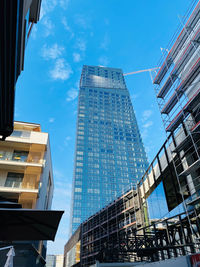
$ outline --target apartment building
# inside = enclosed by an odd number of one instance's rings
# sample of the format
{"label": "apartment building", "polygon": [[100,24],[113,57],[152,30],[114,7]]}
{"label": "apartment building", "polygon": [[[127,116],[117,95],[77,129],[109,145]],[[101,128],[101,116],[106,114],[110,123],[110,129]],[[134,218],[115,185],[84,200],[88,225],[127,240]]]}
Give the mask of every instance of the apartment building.
{"label": "apartment building", "polygon": [[[4,141],[0,141],[0,200],[19,203],[23,209],[50,210],[53,196],[53,179],[49,138],[48,133],[42,132],[39,124],[20,122],[14,122],[14,132]],[[41,267],[45,265],[45,261],[47,246],[47,241],[37,241],[37,237],[35,241],[14,241],[13,237],[12,241],[15,251],[14,263],[16,267],[21,266],[34,266]],[[6,247],[9,243],[0,241],[0,246]],[[56,225],[54,229],[58,229]],[[47,236],[45,240],[49,239]],[[52,216],[52,222],[54,219]]]}
{"label": "apartment building", "polygon": [[45,210],[50,209],[53,195],[53,180],[50,149],[49,138],[48,133],[43,133],[39,124],[19,122],[14,122],[14,133],[4,141],[0,141],[0,197],[7,200],[16,202],[21,204],[23,208],[36,209],[41,209]]}

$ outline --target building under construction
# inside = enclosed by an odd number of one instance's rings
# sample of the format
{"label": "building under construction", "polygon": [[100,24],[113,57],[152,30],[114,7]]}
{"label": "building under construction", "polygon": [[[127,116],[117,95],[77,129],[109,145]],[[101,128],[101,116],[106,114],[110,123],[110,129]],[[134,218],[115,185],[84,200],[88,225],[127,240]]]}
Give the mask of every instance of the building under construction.
{"label": "building under construction", "polygon": [[[174,169],[174,174],[177,185],[178,201],[184,202],[185,210],[188,210],[187,206],[198,203],[200,190],[200,56],[200,1],[199,1],[189,17],[187,21],[180,21],[183,28],[170,50],[162,51],[164,60],[153,82],[154,84],[160,110],[167,135],[168,152]],[[170,201],[170,190],[166,187],[166,196],[169,203]],[[175,204],[171,203],[169,205],[170,209],[174,208]],[[188,199],[186,204],[185,199]]]}
{"label": "building under construction", "polygon": [[[88,266],[92,264],[97,260],[106,262],[109,261],[133,261],[137,254],[129,253],[128,251],[124,254],[120,254],[119,246],[119,241],[123,237],[125,232],[133,231],[135,229],[148,225],[148,219],[147,210],[145,207],[141,207],[140,199],[136,190],[132,189],[127,192],[117,199],[82,223],[78,229],[65,246],[65,255],[64,266],[71,266],[78,263],[81,266]],[[119,253],[113,254],[114,251],[118,251]]]}
{"label": "building under construction", "polygon": [[[194,1],[187,12],[174,38],[167,49],[162,49],[162,58],[158,66],[159,70],[153,81],[158,103],[166,131],[166,140],[149,166],[141,180],[134,189],[128,192],[81,224],[78,230],[78,238],[75,240],[73,235],[65,247],[65,266],[71,266],[75,264],[81,266],[89,266],[96,261],[105,262],[158,261],[199,252],[200,248],[200,58],[200,1]],[[148,219],[147,206],[148,198],[162,182],[169,211],[173,210],[181,204],[184,211],[169,218],[152,221]],[[69,263],[68,258],[73,248],[79,256]]]}
{"label": "building under construction", "polygon": [[[141,200],[145,203],[148,198],[159,184],[162,182],[164,187],[165,195],[169,211],[174,210],[181,202],[184,212],[175,216],[176,220],[170,227],[171,236],[168,241],[171,247],[169,251],[164,255],[176,257],[183,253],[188,254],[199,252],[200,216],[200,57],[200,1],[193,1],[190,7],[184,17],[180,22],[180,26],[170,43],[168,49],[161,49],[162,55],[160,63],[158,64],[159,70],[154,79],[153,82],[159,107],[166,132],[167,139],[148,168],[139,185],[140,189]],[[155,231],[155,250],[162,259],[164,258],[161,239],[157,235]],[[167,233],[169,228],[166,224]]]}
{"label": "building under construction", "polygon": [[[187,215],[185,211],[170,218],[165,218],[161,220],[149,220],[147,210],[147,202],[148,192],[142,195],[144,187],[144,183],[140,183],[136,189],[127,192],[104,208],[83,222],[67,243],[65,246],[64,257],[64,267],[73,266],[90,266],[97,261],[101,263],[124,262],[153,262],[182,256],[199,252],[199,247],[198,240],[200,236],[199,222],[199,218],[195,217],[194,210],[189,211]],[[146,173],[146,178],[150,170],[149,168]],[[188,215],[191,220],[188,222]]]}

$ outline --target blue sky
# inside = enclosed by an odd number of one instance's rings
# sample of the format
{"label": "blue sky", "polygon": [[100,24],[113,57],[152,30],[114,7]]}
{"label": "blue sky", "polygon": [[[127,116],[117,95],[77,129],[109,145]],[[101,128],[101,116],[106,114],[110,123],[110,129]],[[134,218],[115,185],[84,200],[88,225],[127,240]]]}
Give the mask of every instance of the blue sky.
{"label": "blue sky", "polygon": [[[155,0],[151,1],[147,0],[140,1],[132,0],[43,0],[40,20],[34,28],[26,49],[25,62],[25,69],[18,81],[16,88],[15,120],[22,121],[40,123],[43,131],[50,133],[50,139],[55,187],[53,203],[53,209],[64,209],[65,211],[55,242],[49,242],[48,253],[55,254],[63,253],[63,247],[68,238],[69,218],[69,213],[74,153],[78,87],[82,65],[100,65],[123,68],[124,73],[153,67],[155,67],[161,55],[160,47],[166,47],[179,23],[178,15],[183,15],[192,1],[184,0]],[[126,80],[131,96],[139,126],[149,161],[152,160],[165,139],[165,135],[161,121],[152,84],[148,73],[143,73],[132,76],[127,76]]]}

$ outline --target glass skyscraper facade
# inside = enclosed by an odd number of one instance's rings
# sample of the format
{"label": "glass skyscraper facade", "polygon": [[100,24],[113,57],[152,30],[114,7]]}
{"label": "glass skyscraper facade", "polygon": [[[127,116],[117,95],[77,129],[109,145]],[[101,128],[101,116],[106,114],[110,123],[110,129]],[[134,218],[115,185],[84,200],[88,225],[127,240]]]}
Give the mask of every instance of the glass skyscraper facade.
{"label": "glass skyscraper facade", "polygon": [[73,184],[71,216],[71,233],[74,233],[80,223],[112,201],[140,179],[148,165],[147,160],[130,97],[124,78],[123,73],[121,69],[95,66],[83,66],[80,84],[78,107],[76,145]]}

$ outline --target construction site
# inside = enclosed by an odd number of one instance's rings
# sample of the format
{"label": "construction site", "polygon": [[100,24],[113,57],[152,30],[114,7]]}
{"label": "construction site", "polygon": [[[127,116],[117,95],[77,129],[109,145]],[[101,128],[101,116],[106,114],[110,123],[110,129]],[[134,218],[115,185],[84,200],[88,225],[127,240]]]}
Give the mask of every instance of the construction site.
{"label": "construction site", "polygon": [[[184,17],[180,19],[180,25],[169,45],[166,49],[161,49],[162,57],[157,67],[145,70],[151,74],[153,85],[166,133],[166,140],[152,161],[139,183],[101,210],[83,222],[65,246],[65,266],[89,266],[98,262],[102,263],[137,262],[154,262],[199,253],[200,249],[200,56],[200,1],[194,1]],[[150,219],[148,211],[148,198],[162,182],[169,213],[181,205],[182,211],[168,218]],[[191,260],[190,265],[179,265],[182,266],[195,266]],[[127,75],[138,73],[139,71],[126,74]]]}

